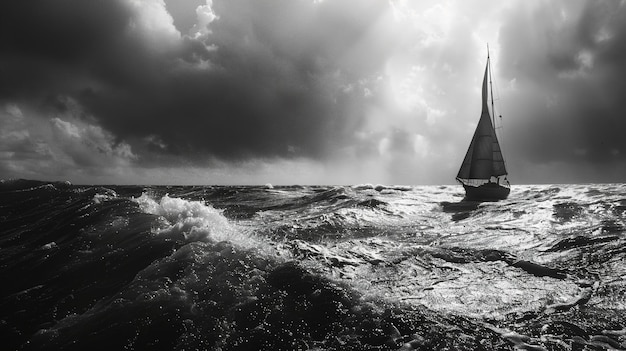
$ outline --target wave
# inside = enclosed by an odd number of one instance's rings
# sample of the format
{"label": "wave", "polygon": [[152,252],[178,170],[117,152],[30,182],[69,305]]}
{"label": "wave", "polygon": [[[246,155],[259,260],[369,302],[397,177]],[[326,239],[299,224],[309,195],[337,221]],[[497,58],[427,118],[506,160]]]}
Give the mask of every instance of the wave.
{"label": "wave", "polygon": [[73,185],[68,181],[61,181],[55,182],[43,181],[24,179],[0,179],[0,192],[21,191],[26,191],[41,188],[45,189],[68,188]]}
{"label": "wave", "polygon": [[7,349],[161,348],[166,349],[381,349],[501,349],[541,347],[558,350],[579,347],[623,347],[625,274],[626,185],[538,185],[514,187],[509,199],[496,203],[464,203],[457,186],[417,187],[362,185],[347,187],[318,187],[314,186],[204,187],[85,186],[33,181],[5,181],[0,184],[0,272],[4,278],[0,291],[0,330]]}

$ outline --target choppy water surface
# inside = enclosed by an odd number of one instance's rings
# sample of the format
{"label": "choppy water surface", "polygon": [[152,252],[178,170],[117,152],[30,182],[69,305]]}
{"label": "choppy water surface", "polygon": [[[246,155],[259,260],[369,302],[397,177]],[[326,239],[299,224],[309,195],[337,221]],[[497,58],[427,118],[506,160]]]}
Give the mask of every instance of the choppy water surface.
{"label": "choppy water surface", "polygon": [[73,349],[338,350],[503,350],[510,349],[551,350],[585,350],[626,349],[626,248],[625,244],[626,184],[514,186],[509,199],[495,203],[463,203],[461,186],[392,187],[367,185],[342,187],[153,187],[131,186],[92,187],[28,181],[4,181],[0,186],[0,333],[7,349]]}

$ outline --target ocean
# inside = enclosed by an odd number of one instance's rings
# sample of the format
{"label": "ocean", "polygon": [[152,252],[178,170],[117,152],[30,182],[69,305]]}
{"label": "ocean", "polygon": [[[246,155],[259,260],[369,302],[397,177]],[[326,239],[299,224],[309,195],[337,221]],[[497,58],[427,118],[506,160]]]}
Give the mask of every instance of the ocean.
{"label": "ocean", "polygon": [[626,184],[514,185],[508,200],[489,203],[463,202],[462,186],[393,186],[371,185],[337,186],[89,186],[22,180],[8,180],[0,182],[0,338],[3,350],[512,350],[601,350],[626,349]]}

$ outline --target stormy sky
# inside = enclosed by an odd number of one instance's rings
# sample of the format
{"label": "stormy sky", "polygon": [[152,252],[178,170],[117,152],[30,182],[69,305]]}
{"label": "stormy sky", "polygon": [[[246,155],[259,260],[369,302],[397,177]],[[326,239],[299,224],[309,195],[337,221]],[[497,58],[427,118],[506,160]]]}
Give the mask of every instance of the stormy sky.
{"label": "stormy sky", "polygon": [[625,182],[626,170],[626,4],[622,1],[538,0],[534,1],[230,0],[31,0],[0,3],[0,179],[19,178],[71,181],[75,183],[162,184],[452,184],[481,113],[480,87],[490,44],[499,136],[512,183]]}

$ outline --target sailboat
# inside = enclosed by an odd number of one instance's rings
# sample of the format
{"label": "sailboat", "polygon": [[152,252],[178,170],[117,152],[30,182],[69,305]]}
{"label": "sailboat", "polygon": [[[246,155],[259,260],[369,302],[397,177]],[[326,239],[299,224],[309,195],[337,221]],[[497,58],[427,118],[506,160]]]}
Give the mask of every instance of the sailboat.
{"label": "sailboat", "polygon": [[[495,123],[489,111],[487,81],[491,76],[490,58],[488,53],[482,88],[482,110],[480,118],[466,154],[456,178],[463,185],[466,195],[464,200],[475,201],[498,201],[506,198],[510,192],[510,184],[507,178],[505,163],[495,131]],[[493,111],[493,91],[490,80],[492,113]]]}

